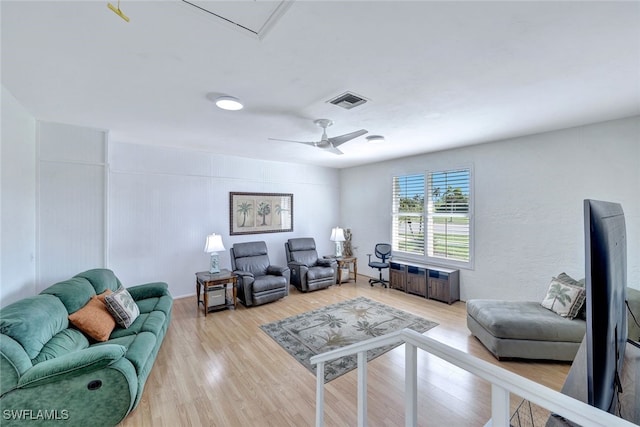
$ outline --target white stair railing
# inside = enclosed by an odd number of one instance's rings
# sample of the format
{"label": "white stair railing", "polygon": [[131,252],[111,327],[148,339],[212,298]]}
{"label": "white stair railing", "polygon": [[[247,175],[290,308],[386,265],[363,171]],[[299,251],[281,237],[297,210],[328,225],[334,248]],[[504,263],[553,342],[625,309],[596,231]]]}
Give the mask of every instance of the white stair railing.
{"label": "white stair railing", "polygon": [[637,427],[635,424],[601,410],[473,356],[409,329],[398,331],[314,356],[309,361],[317,365],[316,412],[316,427],[324,427],[324,366],[326,362],[345,356],[357,354],[358,372],[357,385],[358,389],[357,406],[358,427],[365,427],[367,423],[367,368],[366,351],[391,344],[405,344],[405,427],[413,427],[417,426],[417,348],[426,351],[491,383],[491,418],[484,427],[510,427],[509,397],[512,393],[584,427]]}

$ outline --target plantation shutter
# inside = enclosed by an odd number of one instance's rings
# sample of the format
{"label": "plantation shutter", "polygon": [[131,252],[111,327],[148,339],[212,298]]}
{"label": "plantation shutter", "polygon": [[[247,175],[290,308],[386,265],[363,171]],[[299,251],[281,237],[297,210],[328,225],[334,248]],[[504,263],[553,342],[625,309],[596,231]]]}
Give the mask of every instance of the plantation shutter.
{"label": "plantation shutter", "polygon": [[423,174],[416,174],[412,175],[398,176],[393,178],[392,233],[392,250],[417,255],[424,255],[425,242],[424,237],[424,208],[425,178]]}
{"label": "plantation shutter", "polygon": [[427,257],[432,258],[466,262],[470,262],[470,226],[471,176],[470,169],[455,170],[435,172],[428,172],[427,177]]}

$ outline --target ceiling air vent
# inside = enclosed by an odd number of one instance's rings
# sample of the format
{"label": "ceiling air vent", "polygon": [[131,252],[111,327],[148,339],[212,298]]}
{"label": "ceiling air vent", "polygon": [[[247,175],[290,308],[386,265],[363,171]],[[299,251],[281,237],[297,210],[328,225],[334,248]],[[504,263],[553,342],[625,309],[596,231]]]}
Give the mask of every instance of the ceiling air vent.
{"label": "ceiling air vent", "polygon": [[355,107],[363,104],[367,102],[367,99],[364,98],[351,92],[346,92],[326,102],[339,106],[346,109],[351,109]]}

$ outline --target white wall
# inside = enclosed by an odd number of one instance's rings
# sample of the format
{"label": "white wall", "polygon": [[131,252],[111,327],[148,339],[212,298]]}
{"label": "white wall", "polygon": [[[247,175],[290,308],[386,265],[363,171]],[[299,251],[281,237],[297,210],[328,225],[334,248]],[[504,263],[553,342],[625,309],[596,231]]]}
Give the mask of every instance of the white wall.
{"label": "white wall", "polygon": [[[203,252],[206,235],[214,232],[221,235],[227,252],[220,254],[221,268],[230,268],[229,250],[235,242],[263,240],[267,243],[271,264],[286,265],[283,242],[292,237],[314,237],[320,254],[332,253],[333,247],[329,239],[331,229],[338,222],[339,172],[333,169],[241,158],[204,152],[121,143],[111,143],[109,147],[109,265],[126,285],[159,280],[168,282],[174,298],[195,293],[195,273],[209,269],[209,255]],[[229,192],[266,192],[294,194],[294,232],[229,236]]]}
{"label": "white wall", "polygon": [[626,119],[535,135],[342,170],[341,175],[341,226],[352,228],[354,246],[358,247],[359,271],[371,275],[378,274],[367,266],[365,254],[371,252],[376,242],[390,241],[391,219],[391,180],[394,175],[452,168],[472,164],[475,195],[475,266],[473,270],[461,270],[461,299],[492,298],[541,300],[552,276],[564,271],[577,279],[584,277],[584,262],[583,199],[589,198],[620,202],[624,208],[627,225],[628,259],[628,285],[640,290],[640,117]]}
{"label": "white wall", "polygon": [[36,222],[35,218],[36,194],[36,158],[35,154],[36,140],[36,121],[3,85],[2,87],[1,98],[1,118],[2,126],[0,148],[0,307],[35,293],[36,274],[35,265]]}
{"label": "white wall", "polygon": [[38,225],[37,290],[40,291],[51,285],[88,269],[106,266],[105,254],[106,180],[106,132],[98,130],[56,123],[38,122]]}

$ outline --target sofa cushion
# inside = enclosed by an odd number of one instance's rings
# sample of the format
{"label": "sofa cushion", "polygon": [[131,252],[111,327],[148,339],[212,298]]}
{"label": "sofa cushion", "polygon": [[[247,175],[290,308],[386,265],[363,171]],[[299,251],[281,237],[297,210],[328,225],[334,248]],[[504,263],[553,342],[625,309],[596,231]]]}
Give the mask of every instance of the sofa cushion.
{"label": "sofa cushion", "polygon": [[116,323],[113,317],[109,312],[104,304],[94,295],[84,307],[69,315],[69,319],[74,326],[87,335],[97,341],[106,341],[115,327]]}
{"label": "sofa cushion", "polygon": [[541,304],[544,307],[563,317],[570,319],[574,319],[578,314],[584,303],[585,299],[585,288],[574,285],[565,280],[554,277],[552,279],[545,297]]}
{"label": "sofa cushion", "polygon": [[135,321],[127,328],[116,327],[111,334],[110,339],[114,339],[137,334],[143,332],[150,332],[160,337],[162,329],[165,324],[167,316],[162,311],[154,311],[150,313],[141,313]]}
{"label": "sofa cushion", "polygon": [[67,311],[59,299],[51,295],[37,295],[22,299],[2,308],[0,312],[0,333],[7,335],[19,343],[24,349],[30,359],[36,358],[44,346],[55,335],[68,327]]}
{"label": "sofa cushion", "polygon": [[68,353],[84,349],[88,347],[89,343],[86,337],[79,331],[75,329],[68,328],[63,330],[51,338],[45,345],[37,357],[32,360],[33,365],[38,363],[64,355]]}
{"label": "sofa cushion", "polygon": [[111,270],[107,269],[93,269],[77,274],[75,277],[83,278],[89,281],[95,290],[96,294],[100,294],[107,290],[115,291],[122,286],[119,280]]}
{"label": "sofa cushion", "polygon": [[493,336],[499,338],[536,341],[581,342],[585,334],[586,324],[583,320],[577,319],[571,320],[562,317],[550,311],[534,301],[518,301],[486,300],[478,299],[467,301],[467,311],[470,316]]}
{"label": "sofa cushion", "polygon": [[138,305],[140,313],[149,313],[155,310],[160,300],[160,298],[156,297],[152,298],[148,298],[141,300],[136,301],[137,306]]}
{"label": "sofa cushion", "polygon": [[56,296],[63,303],[67,310],[68,314],[72,314],[86,305],[87,303],[96,293],[93,287],[89,281],[80,277],[75,277],[58,283],[57,283],[47,288],[40,293],[43,294],[48,294]]}
{"label": "sofa cushion", "polygon": [[33,366],[23,347],[16,341],[12,338],[0,333],[0,396],[14,388],[17,384],[21,375]]}
{"label": "sofa cushion", "polygon": [[233,245],[233,256],[235,260],[235,269],[238,270],[250,272],[256,276],[265,275],[270,264],[267,251],[266,243],[263,240],[258,242],[237,243]]}
{"label": "sofa cushion", "polygon": [[333,278],[334,273],[334,269],[331,267],[314,267],[309,269],[307,273],[307,281],[323,280],[329,278]]}
{"label": "sofa cushion", "polygon": [[279,289],[284,289],[287,284],[287,280],[282,276],[275,276],[270,275],[266,276],[262,276],[256,277],[255,281],[253,284],[253,293],[256,294],[267,291]]}
{"label": "sofa cushion", "polygon": [[309,267],[313,266],[317,263],[318,257],[316,250],[307,250],[305,251],[301,251],[291,252],[291,257],[292,261],[301,263]]}
{"label": "sofa cushion", "polygon": [[105,297],[105,304],[108,310],[113,316],[116,321],[121,327],[128,328],[138,316],[140,312],[138,307],[131,296],[125,288],[122,287]]}
{"label": "sofa cushion", "polygon": [[141,372],[151,357],[157,341],[156,335],[150,332],[142,332],[138,334],[128,348],[125,356],[134,366],[137,373]]}

